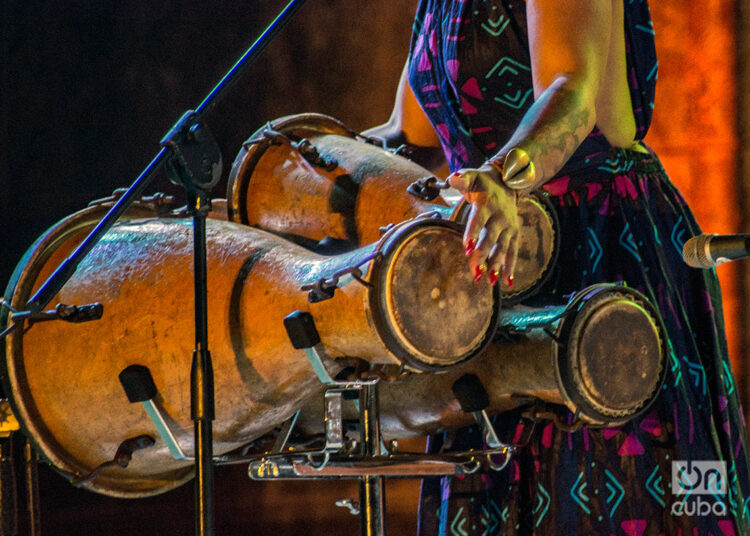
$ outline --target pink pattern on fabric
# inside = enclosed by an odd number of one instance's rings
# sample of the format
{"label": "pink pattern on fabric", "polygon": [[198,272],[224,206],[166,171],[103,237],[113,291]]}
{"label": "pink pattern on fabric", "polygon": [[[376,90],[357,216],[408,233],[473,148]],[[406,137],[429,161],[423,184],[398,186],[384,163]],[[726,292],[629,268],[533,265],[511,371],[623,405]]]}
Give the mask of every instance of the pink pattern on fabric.
{"label": "pink pattern on fabric", "polygon": [[432,64],[428,54],[426,50],[423,50],[419,60],[418,67],[418,71],[427,71],[432,68]]}
{"label": "pink pattern on fabric", "polygon": [[461,98],[462,108],[463,113],[470,115],[476,114],[478,112],[477,108],[472,105],[466,98],[462,96]]}
{"label": "pink pattern on fabric", "polygon": [[571,191],[570,194],[574,202],[575,206],[579,206],[580,204],[580,197],[577,191]]}
{"label": "pink pattern on fabric", "polygon": [[551,195],[556,196],[560,196],[564,194],[568,191],[568,187],[570,180],[570,176],[564,176],[549,182],[543,186],[543,189]]}
{"label": "pink pattern on fabric", "polygon": [[646,520],[631,520],[627,521],[623,521],[621,524],[621,527],[625,533],[629,536],[642,536],[645,531],[647,525]]}
{"label": "pink pattern on fabric", "polygon": [[413,54],[415,57],[420,55],[419,54],[422,52],[422,48],[424,44],[424,35],[420,34],[417,39],[417,41],[415,45]]}
{"label": "pink pattern on fabric", "polygon": [[724,411],[727,407],[728,403],[728,399],[727,398],[723,396],[719,396],[718,398],[720,411]]}
{"label": "pink pattern on fabric", "polygon": [[518,482],[520,479],[520,468],[519,464],[517,460],[513,460],[513,466],[512,464],[513,469],[512,471],[511,482]]}
{"label": "pink pattern on fabric", "polygon": [[718,526],[722,532],[723,536],[736,536],[736,534],[733,521],[729,520],[718,521]]}
{"label": "pink pattern on fabric", "polygon": [[523,424],[518,424],[516,427],[515,433],[513,441],[513,444],[519,444],[521,438],[523,434],[525,428]]}
{"label": "pink pattern on fabric", "polygon": [[641,455],[646,451],[641,443],[637,438],[634,433],[631,433],[626,439],[618,451],[618,455],[622,456],[637,455]]}
{"label": "pink pattern on fabric", "polygon": [[603,434],[604,440],[608,440],[615,436],[621,429],[621,427],[616,427],[614,428],[608,428],[604,430]]}
{"label": "pink pattern on fabric", "polygon": [[478,84],[476,77],[472,77],[465,82],[461,89],[463,92],[472,97],[483,101],[483,96]]}
{"label": "pink pattern on fabric", "polygon": [[457,79],[458,73],[460,63],[459,60],[446,60],[445,63],[447,69],[454,83]]}
{"label": "pink pattern on fabric", "polygon": [[448,141],[450,137],[450,134],[449,129],[447,125],[443,123],[436,125],[435,128],[440,136],[443,140]]}
{"label": "pink pattern on fabric", "polygon": [[731,432],[730,425],[729,421],[725,421],[721,424],[723,424],[723,428],[726,434],[730,439],[731,437]]}
{"label": "pink pattern on fabric", "polygon": [[437,56],[437,42],[436,33],[434,30],[430,33],[429,42],[429,48],[433,55],[433,56]]}
{"label": "pink pattern on fabric", "polygon": [[656,411],[653,411],[645,417],[641,423],[640,427],[645,431],[654,436],[659,436],[661,433],[661,424],[659,421]]}
{"label": "pink pattern on fabric", "polygon": [[603,186],[599,183],[586,183],[585,185],[587,189],[587,196],[586,200],[589,201],[601,191]]}
{"label": "pink pattern on fabric", "polygon": [[550,448],[552,444],[553,423],[549,423],[543,430],[542,439],[542,445],[547,448]]}
{"label": "pink pattern on fabric", "polygon": [[605,215],[609,214],[610,210],[610,197],[608,196],[604,198],[604,199],[598,212],[601,215]]}
{"label": "pink pattern on fabric", "polygon": [[459,141],[454,147],[452,152],[463,162],[468,162],[468,154],[466,149],[462,142]]}
{"label": "pink pattern on fabric", "polygon": [[646,199],[649,199],[649,193],[646,176],[645,175],[639,178],[639,187],[642,193]]}
{"label": "pink pattern on fabric", "polygon": [[485,144],[485,149],[494,149],[497,145],[497,143],[496,142],[492,142],[486,145]]}
{"label": "pink pattern on fabric", "polygon": [[738,404],[738,409],[740,418],[743,428],[746,428],[746,423],[744,415],[744,413],[741,403],[739,406]]}
{"label": "pink pattern on fabric", "polygon": [[637,190],[635,186],[630,178],[626,176],[619,175],[614,178],[615,186],[615,190],[620,197],[624,198],[629,196],[633,199],[637,199],[638,195]]}

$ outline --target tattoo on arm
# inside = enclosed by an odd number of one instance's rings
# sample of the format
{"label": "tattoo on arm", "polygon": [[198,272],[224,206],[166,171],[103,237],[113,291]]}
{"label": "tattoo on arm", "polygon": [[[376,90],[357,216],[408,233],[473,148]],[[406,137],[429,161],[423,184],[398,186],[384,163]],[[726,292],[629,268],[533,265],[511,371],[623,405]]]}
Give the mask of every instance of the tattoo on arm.
{"label": "tattoo on arm", "polygon": [[537,171],[537,175],[542,182],[547,180],[560,170],[590,132],[594,125],[595,118],[593,109],[584,102],[579,92],[560,86],[551,86],[538,99],[525,115],[518,128],[506,147],[523,146],[529,153]]}

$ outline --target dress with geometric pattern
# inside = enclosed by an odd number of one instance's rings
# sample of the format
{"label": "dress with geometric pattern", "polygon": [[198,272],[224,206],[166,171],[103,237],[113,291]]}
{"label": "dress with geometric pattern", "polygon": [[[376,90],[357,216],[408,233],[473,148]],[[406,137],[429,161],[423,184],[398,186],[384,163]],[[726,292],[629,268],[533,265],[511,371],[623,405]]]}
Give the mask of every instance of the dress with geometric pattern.
{"label": "dress with geometric pattern", "polygon": [[[649,410],[620,428],[561,431],[550,421],[533,425],[511,411],[494,419],[502,441],[524,443],[506,469],[498,472],[423,480],[418,534],[489,535],[493,534],[548,535],[750,535],[750,473],[744,420],[727,353],[719,284],[714,270],[689,269],[680,255],[684,241],[701,232],[684,200],[668,178],[655,155],[613,148],[596,128],[559,173],[542,187],[555,207],[560,223],[560,254],[551,277],[528,305],[564,304],[568,295],[597,282],[622,282],[646,295],[658,307],[669,335],[669,366],[662,391]],[[525,9],[522,0],[421,0],[417,12],[409,59],[409,83],[439,136],[452,170],[479,165],[507,141],[533,100]],[[638,140],[644,137],[650,124],[657,68],[653,29],[646,0],[623,0],[629,82]],[[678,495],[672,491],[672,465],[676,461],[725,461],[729,491],[721,497]],[[452,449],[474,448],[482,442],[476,427],[431,437],[427,447],[434,452],[449,443]],[[694,511],[698,498],[713,505],[720,499],[725,508],[706,516]],[[561,409],[561,417],[571,423],[573,415]]]}

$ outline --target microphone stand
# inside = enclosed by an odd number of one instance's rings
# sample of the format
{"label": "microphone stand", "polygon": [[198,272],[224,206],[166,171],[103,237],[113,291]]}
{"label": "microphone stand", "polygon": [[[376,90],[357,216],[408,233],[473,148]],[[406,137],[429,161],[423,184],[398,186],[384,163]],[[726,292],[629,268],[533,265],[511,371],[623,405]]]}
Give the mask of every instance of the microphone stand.
{"label": "microphone stand", "polygon": [[201,121],[203,117],[238,79],[304,3],[304,0],[291,0],[217,84],[195,110],[189,110],[170,130],[161,142],[162,148],[126,191],[70,256],[61,263],[24,306],[26,310],[15,313],[21,321],[0,334],[1,339],[26,318],[33,318],[44,314],[43,310],[71,277],[83,259],[149,184],[159,169],[165,165],[170,180],[186,189],[188,212],[193,217],[195,316],[195,331],[196,345],[191,366],[191,417],[194,422],[194,444],[196,461],[195,502],[195,534],[201,536],[211,536],[214,531],[212,422],[214,415],[213,371],[207,335],[206,216],[210,209],[210,192],[220,178],[222,169],[221,154],[214,138]]}

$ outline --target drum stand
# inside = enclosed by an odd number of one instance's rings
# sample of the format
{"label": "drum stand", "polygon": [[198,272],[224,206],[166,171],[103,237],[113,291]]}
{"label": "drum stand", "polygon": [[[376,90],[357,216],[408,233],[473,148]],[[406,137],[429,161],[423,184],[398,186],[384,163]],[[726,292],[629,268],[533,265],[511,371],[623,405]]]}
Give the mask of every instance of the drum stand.
{"label": "drum stand", "polygon": [[[297,311],[286,317],[284,323],[293,346],[305,352],[320,382],[324,385],[325,443],[321,448],[310,450],[297,450],[288,443],[301,410],[282,425],[274,444],[268,452],[257,455],[226,455],[212,458],[216,465],[225,465],[249,462],[248,475],[255,480],[359,479],[359,503],[346,498],[336,504],[347,508],[354,514],[359,514],[361,536],[385,536],[385,477],[416,478],[469,474],[480,470],[502,470],[508,465],[514,448],[500,442],[484,409],[488,403],[487,393],[475,375],[462,376],[452,387],[464,411],[472,412],[482,429],[487,449],[431,454],[398,452],[394,441],[387,447],[381,437],[379,426],[378,393],[379,376],[352,380],[338,380],[331,376],[324,363],[328,360],[311,315]],[[124,370],[120,379],[131,402],[140,402],[175,460],[191,460],[183,452],[160,409],[154,402],[157,392],[147,367],[135,365]],[[353,401],[359,410],[359,441],[346,440],[343,411],[345,401]],[[498,464],[492,456],[502,457]]]}

